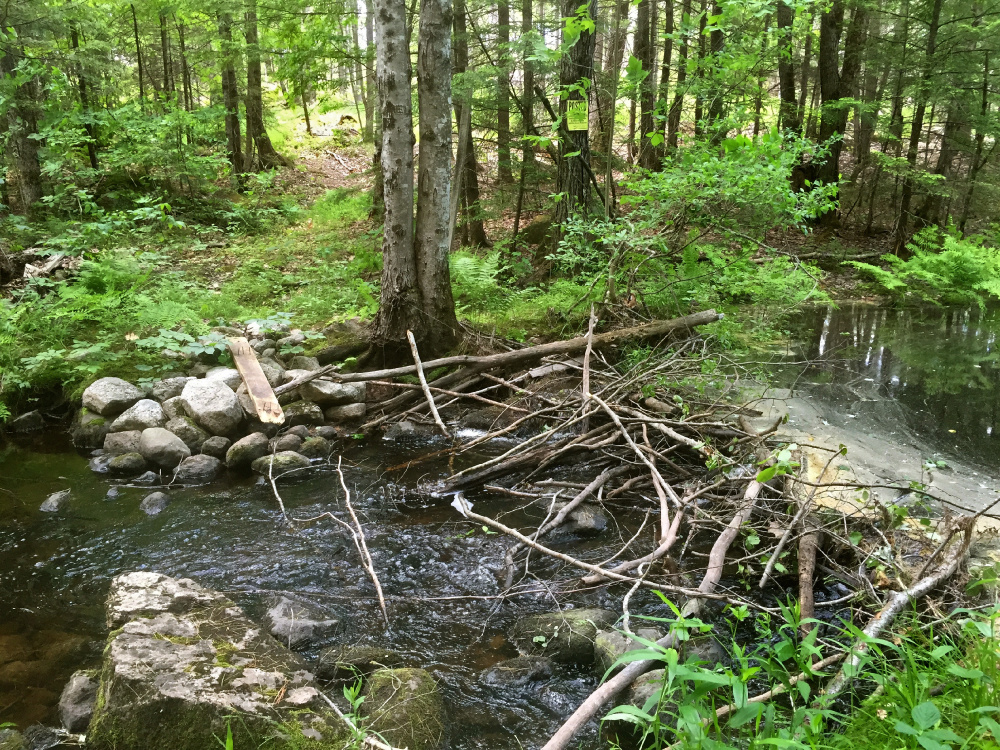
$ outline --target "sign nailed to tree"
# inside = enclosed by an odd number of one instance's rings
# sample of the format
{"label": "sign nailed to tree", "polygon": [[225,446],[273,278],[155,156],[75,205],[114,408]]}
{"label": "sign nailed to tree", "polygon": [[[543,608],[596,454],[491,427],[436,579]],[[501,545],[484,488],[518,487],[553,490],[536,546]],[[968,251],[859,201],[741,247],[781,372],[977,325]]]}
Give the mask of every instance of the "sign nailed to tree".
{"label": "sign nailed to tree", "polygon": [[588,131],[589,121],[588,103],[584,100],[568,101],[566,114],[567,128],[570,131]]}

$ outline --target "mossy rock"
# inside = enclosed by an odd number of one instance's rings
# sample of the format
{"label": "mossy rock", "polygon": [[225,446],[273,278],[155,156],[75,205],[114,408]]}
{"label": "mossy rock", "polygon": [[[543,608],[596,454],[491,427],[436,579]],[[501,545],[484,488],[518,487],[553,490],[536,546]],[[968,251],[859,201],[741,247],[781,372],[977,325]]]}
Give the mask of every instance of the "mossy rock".
{"label": "mossy rock", "polygon": [[[645,644],[628,637],[623,632],[616,630],[601,630],[596,635],[594,645],[595,665],[599,674],[603,675],[619,658],[629,651],[648,648]],[[656,641],[663,637],[663,632],[657,628],[637,628],[631,632],[647,641]],[[619,665],[614,671],[619,671],[623,665]]]}
{"label": "mossy rock", "polygon": [[426,670],[411,668],[376,671],[368,681],[362,710],[370,720],[369,728],[394,746],[411,750],[436,750],[444,745],[445,713],[444,703],[433,677]]}
{"label": "mossy rock", "polygon": [[522,653],[546,656],[557,662],[565,664],[591,664],[595,660],[594,644],[598,631],[611,626],[618,620],[618,614],[609,610],[593,608],[582,608],[530,616],[523,619],[514,626],[511,632],[512,639]]}
{"label": "mossy rock", "polygon": [[356,678],[358,674],[369,674],[377,670],[397,668],[403,665],[403,658],[395,652],[380,647],[356,645],[343,645],[326,648],[320,652],[316,670],[318,677],[327,680],[348,680]]}
{"label": "mossy rock", "polygon": [[293,451],[283,451],[270,455],[265,455],[253,461],[251,467],[254,472],[267,476],[269,472],[274,476],[290,471],[307,467],[311,465],[310,460],[304,456]]}
{"label": "mossy rock", "polygon": [[9,729],[4,729],[0,731],[0,750],[27,750],[27,746],[21,734],[16,731]]}

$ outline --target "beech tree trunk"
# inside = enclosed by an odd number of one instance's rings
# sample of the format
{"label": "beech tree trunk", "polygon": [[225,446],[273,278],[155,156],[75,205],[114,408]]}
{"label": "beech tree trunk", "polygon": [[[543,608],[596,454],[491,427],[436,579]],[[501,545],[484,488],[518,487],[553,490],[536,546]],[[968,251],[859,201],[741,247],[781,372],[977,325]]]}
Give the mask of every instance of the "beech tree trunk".
{"label": "beech tree trunk", "polygon": [[[462,193],[460,202],[463,210],[465,220],[462,227],[464,244],[476,247],[489,247],[491,244],[486,234],[484,225],[480,212],[480,194],[478,176],[478,163],[472,135],[471,127],[467,133],[465,148],[465,162],[461,182]],[[454,72],[460,74],[467,72],[469,62],[467,25],[465,0],[456,0],[454,7]],[[456,122],[462,122],[462,109],[472,106],[471,91],[468,100],[456,104]]]}
{"label": "beech tree trunk", "polygon": [[[286,160],[276,151],[271,143],[264,124],[261,61],[258,32],[257,0],[247,0],[245,19],[246,54],[247,62],[246,123],[248,146],[247,151],[244,156],[244,171],[256,171],[275,168],[287,164]],[[249,147],[251,139],[254,148]]]}
{"label": "beech tree trunk", "polygon": [[437,355],[451,348],[459,337],[459,327],[455,311],[449,272],[451,199],[450,194],[452,147],[451,91],[452,61],[451,31],[453,23],[451,0],[422,0],[418,44],[418,89],[420,142],[415,246],[418,284],[423,304],[422,349]]}

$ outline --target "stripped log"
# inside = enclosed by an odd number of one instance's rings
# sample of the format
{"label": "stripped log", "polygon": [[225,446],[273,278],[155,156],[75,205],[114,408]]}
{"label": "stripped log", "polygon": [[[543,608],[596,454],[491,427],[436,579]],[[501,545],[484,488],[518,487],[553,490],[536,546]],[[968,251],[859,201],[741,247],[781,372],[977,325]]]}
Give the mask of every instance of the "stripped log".
{"label": "stripped log", "polygon": [[284,423],[284,414],[270,385],[248,341],[244,336],[228,340],[228,346],[231,353],[236,367],[240,374],[258,416],[261,422],[280,425]]}

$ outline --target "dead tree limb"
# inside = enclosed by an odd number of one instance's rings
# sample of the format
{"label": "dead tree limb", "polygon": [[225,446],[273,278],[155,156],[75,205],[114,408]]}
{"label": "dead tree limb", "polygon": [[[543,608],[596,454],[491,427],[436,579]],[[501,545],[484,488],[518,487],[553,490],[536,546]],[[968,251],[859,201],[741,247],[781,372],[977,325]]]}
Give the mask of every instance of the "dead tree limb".
{"label": "dead tree limb", "polygon": [[416,342],[411,330],[407,330],[407,336],[409,343],[419,381],[431,413],[438,427],[445,437],[451,437],[450,433],[442,421],[433,397],[428,385],[420,358]]}

